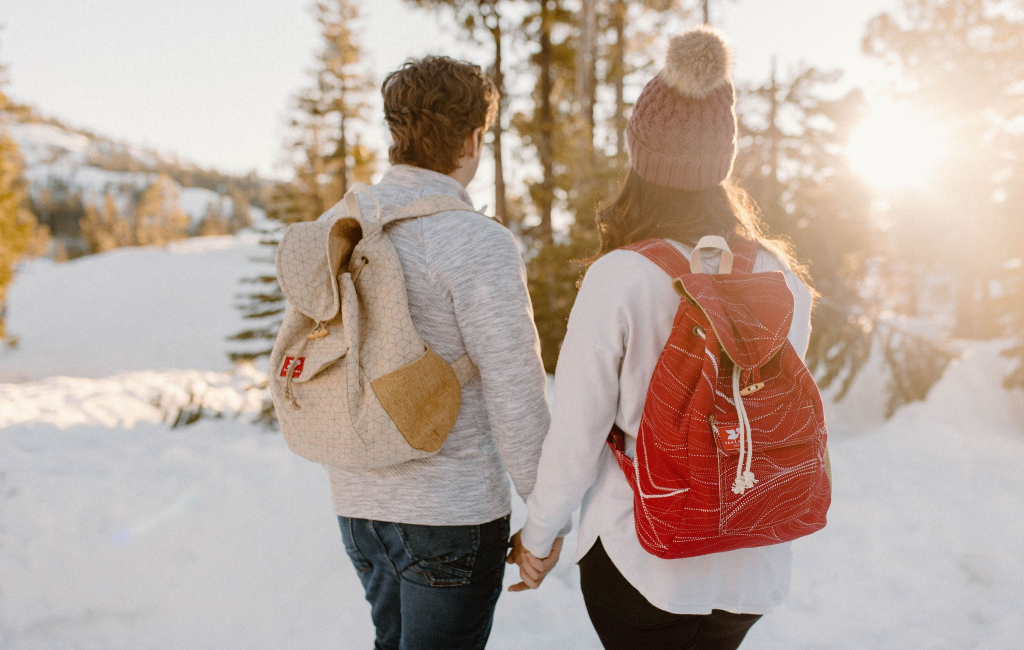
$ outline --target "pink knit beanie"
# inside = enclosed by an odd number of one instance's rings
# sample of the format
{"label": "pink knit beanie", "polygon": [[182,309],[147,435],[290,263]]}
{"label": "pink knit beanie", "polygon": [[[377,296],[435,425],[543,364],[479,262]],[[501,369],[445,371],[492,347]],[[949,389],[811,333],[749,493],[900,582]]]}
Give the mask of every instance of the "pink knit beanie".
{"label": "pink knit beanie", "polygon": [[647,84],[637,101],[629,123],[628,134],[630,158],[634,169],[644,180],[660,186],[693,191],[711,188],[723,182],[731,172],[736,150],[736,125],[734,89],[730,79],[730,53],[722,37],[709,27],[700,27],[671,38],[664,70]]}

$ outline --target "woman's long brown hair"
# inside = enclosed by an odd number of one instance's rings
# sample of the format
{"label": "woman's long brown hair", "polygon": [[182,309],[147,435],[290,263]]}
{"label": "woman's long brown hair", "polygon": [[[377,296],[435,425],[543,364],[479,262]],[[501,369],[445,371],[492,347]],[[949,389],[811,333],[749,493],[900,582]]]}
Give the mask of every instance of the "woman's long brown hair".
{"label": "woman's long brown hair", "polygon": [[670,239],[692,247],[705,235],[717,235],[728,239],[738,237],[755,240],[801,277],[804,282],[810,286],[806,268],[795,260],[790,242],[768,236],[756,204],[743,189],[728,181],[711,189],[692,191],[668,188],[647,182],[631,169],[621,191],[608,207],[599,212],[597,219],[601,247],[599,253],[587,263],[591,264],[611,251],[645,239],[658,238]]}

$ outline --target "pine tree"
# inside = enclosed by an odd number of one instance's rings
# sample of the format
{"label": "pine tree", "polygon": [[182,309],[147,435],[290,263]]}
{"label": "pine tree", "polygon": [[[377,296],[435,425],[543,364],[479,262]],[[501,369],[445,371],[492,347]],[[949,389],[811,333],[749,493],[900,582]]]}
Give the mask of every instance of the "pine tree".
{"label": "pine tree", "polygon": [[838,398],[843,397],[876,348],[880,351],[889,371],[889,415],[903,404],[924,398],[954,356],[944,341],[928,339],[903,327],[891,312],[914,295],[915,288],[890,281],[908,276],[901,255],[892,255],[892,243],[885,241],[871,211],[872,192],[850,171],[843,150],[850,133],[867,108],[859,89],[834,99],[830,89],[842,75],[801,66],[782,79],[773,65],[768,84],[742,90],[740,106],[740,149],[735,174],[757,202],[772,233],[792,240],[798,258],[805,262],[821,296],[815,310],[807,362],[823,388],[839,382]]}
{"label": "pine tree", "polygon": [[949,125],[949,139],[954,150],[926,204],[920,201],[897,217],[912,237],[904,252],[945,262],[948,273],[957,278],[952,292],[955,296],[956,335],[973,338],[1013,335],[1020,343],[1007,352],[1019,360],[1018,370],[1007,379],[1008,385],[1024,385],[1024,264],[1020,263],[1024,242],[1024,141],[1015,125],[1024,118],[1024,97],[1020,92],[1020,81],[1024,76],[1024,3],[1020,0],[906,0],[899,12],[880,14],[870,22],[863,43],[865,51],[899,68],[908,82],[897,90],[898,97],[929,108]]}
{"label": "pine tree", "polygon": [[[583,270],[581,262],[597,250],[596,212],[600,203],[612,196],[629,166],[626,150],[627,85],[646,83],[662,63],[651,58],[652,43],[665,32],[670,21],[684,22],[694,10],[695,0],[646,0],[637,3],[624,0],[539,0],[521,30],[526,40],[540,45],[530,61],[536,77],[532,111],[519,113],[513,122],[524,143],[535,152],[542,174],[528,186],[539,225],[524,231],[528,246],[528,267],[531,277],[531,294],[546,367],[553,371]],[[556,214],[568,223],[558,229],[553,226]],[[614,103],[602,106],[601,97],[614,96]]]}
{"label": "pine tree", "polygon": [[245,193],[236,188],[232,188],[229,194],[231,205],[231,213],[229,218],[230,232],[235,233],[245,228],[252,226],[253,222],[250,202]]}
{"label": "pine tree", "polygon": [[867,260],[877,253],[870,211],[870,193],[849,170],[841,149],[865,106],[858,90],[836,99],[825,98],[841,75],[801,65],[782,80],[773,61],[769,82],[761,86],[740,89],[739,112],[739,152],[733,175],[755,199],[772,234],[789,237],[800,260],[805,261],[822,297],[815,312],[808,362],[824,388],[841,379],[846,390],[871,354],[874,326],[859,288],[868,271]]}
{"label": "pine tree", "polygon": [[[614,0],[536,0],[519,31],[519,38],[538,45],[530,59],[530,69],[536,80],[530,97],[532,105],[513,116],[512,125],[528,151],[534,155],[539,167],[539,177],[527,179],[533,225],[520,229],[526,245],[531,294],[546,367],[553,371],[583,270],[581,262],[597,249],[596,213],[599,202],[612,195],[628,164],[625,148],[627,78],[653,69],[654,63],[643,51],[655,34],[637,26],[644,22],[660,26],[664,15],[686,16],[685,2],[674,0],[647,0],[641,4]],[[600,104],[602,86],[612,87],[616,102],[611,108]]]}
{"label": "pine tree", "polygon": [[437,11],[446,16],[450,14],[456,26],[468,40],[477,43],[489,43],[493,52],[493,60],[488,72],[500,95],[498,111],[492,131],[491,147],[495,169],[495,217],[506,226],[518,220],[518,215],[509,211],[517,204],[514,199],[510,200],[506,182],[503,146],[504,136],[508,129],[504,118],[508,105],[505,81],[505,40],[509,31],[505,15],[516,10],[523,0],[406,0],[412,5]]}
{"label": "pine tree", "polygon": [[5,318],[7,292],[14,275],[16,264],[38,241],[40,234],[35,217],[26,209],[27,188],[23,175],[23,162],[17,143],[6,134],[3,124],[8,101],[3,91],[6,80],[6,68],[0,64],[0,342],[7,338],[4,322]]}
{"label": "pine tree", "polygon": [[[366,120],[369,106],[367,95],[374,85],[362,62],[362,51],[356,37],[359,14],[357,0],[324,0],[313,4],[314,16],[320,28],[320,46],[317,51],[312,85],[299,93],[295,100],[295,113],[290,122],[293,137],[288,144],[289,159],[294,173],[293,181],[275,184],[268,202],[268,217],[282,224],[315,219],[342,198],[353,182],[370,183],[377,168],[377,152],[364,144],[357,126]],[[239,345],[230,354],[232,361],[250,361],[269,355],[285,309],[283,297],[272,269],[244,281],[250,288],[239,296],[239,307],[250,326],[230,338]],[[281,233],[277,225],[264,228],[262,244],[268,249],[276,248]],[[269,252],[265,261],[273,263],[273,255]]]}
{"label": "pine tree", "polygon": [[359,122],[365,121],[369,107],[368,94],[375,86],[362,63],[362,49],[355,36],[359,18],[358,5],[355,0],[324,0],[313,4],[314,16],[320,28],[320,46],[317,50],[312,84],[296,96],[294,113],[290,123],[292,136],[288,144],[290,161],[294,171],[294,181],[278,185],[272,194],[269,215],[286,223],[315,219],[344,196],[357,173],[365,181],[371,178],[376,168],[376,153],[364,145],[354,129]]}
{"label": "pine tree", "polygon": [[531,70],[536,77],[529,110],[517,113],[511,120],[517,134],[539,163],[540,176],[526,179],[533,224],[520,224],[520,233],[527,248],[527,264],[530,290],[545,366],[550,372],[554,369],[580,273],[580,268],[572,263],[578,249],[567,232],[556,240],[554,222],[556,210],[568,216],[572,206],[570,195],[577,184],[572,171],[581,148],[575,138],[581,123],[574,115],[576,50],[574,16],[565,0],[537,0],[521,26],[520,37],[540,45],[530,59]]}
{"label": "pine tree", "polygon": [[131,244],[131,224],[120,213],[115,198],[110,192],[105,192],[102,211],[97,208],[94,201],[90,200],[86,202],[85,215],[79,224],[81,236],[85,241],[90,253],[100,253]]}
{"label": "pine tree", "polygon": [[168,175],[161,175],[143,192],[136,209],[133,237],[136,244],[143,246],[163,246],[173,241],[184,239],[190,226],[190,220],[179,204],[179,190],[177,185]]}
{"label": "pine tree", "polygon": [[222,198],[207,204],[204,214],[197,229],[198,236],[216,236],[232,234],[232,225],[229,217],[224,208]]}

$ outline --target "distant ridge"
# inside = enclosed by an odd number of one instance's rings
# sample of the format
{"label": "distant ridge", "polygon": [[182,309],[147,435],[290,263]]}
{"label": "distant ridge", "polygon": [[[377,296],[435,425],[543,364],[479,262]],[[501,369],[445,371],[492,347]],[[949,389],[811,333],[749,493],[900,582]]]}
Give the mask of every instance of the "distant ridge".
{"label": "distant ridge", "polygon": [[170,178],[178,188],[180,208],[189,216],[194,234],[205,217],[213,211],[231,214],[235,198],[245,202],[255,222],[265,219],[265,205],[273,184],[253,172],[245,175],[231,174],[182,160],[176,156],[137,146],[81,128],[70,126],[58,119],[45,116],[32,107],[14,104],[0,116],[0,125],[19,146],[25,165],[24,174],[29,186],[32,209],[40,223],[49,227],[54,237],[74,256],[84,251],[78,226],[89,202],[101,207],[105,195],[110,193],[123,213],[131,214],[142,193],[162,175]]}

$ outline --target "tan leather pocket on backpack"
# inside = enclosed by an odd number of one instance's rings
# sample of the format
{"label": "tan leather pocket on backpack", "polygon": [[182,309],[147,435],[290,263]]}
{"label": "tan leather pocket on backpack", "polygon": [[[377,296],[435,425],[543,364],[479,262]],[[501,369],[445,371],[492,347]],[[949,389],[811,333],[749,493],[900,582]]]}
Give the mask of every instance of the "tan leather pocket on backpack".
{"label": "tan leather pocket on backpack", "polygon": [[456,422],[461,406],[461,386],[452,367],[428,347],[420,358],[406,366],[372,381],[371,385],[377,398],[410,446],[421,451],[434,452],[440,449]]}

